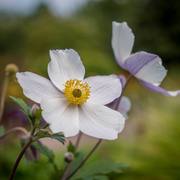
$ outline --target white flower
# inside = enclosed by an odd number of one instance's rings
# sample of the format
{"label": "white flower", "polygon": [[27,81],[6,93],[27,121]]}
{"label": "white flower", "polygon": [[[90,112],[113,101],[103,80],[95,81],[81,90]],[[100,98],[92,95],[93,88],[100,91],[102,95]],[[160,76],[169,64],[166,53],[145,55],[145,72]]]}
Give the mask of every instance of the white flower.
{"label": "white flower", "polygon": [[95,76],[84,79],[85,71],[79,55],[74,50],[70,49],[71,50],[51,50],[50,53],[51,60],[48,65],[48,73],[50,80],[30,72],[17,73],[17,79],[23,89],[25,95],[32,100],[40,104],[43,111],[42,116],[50,125],[51,130],[55,133],[58,132],[63,132],[67,138],[68,137],[77,135],[80,131],[90,136],[103,139],[116,139],[119,132],[121,132],[124,126],[125,119],[122,114],[107,107],[104,106],[120,96],[122,89],[119,79],[115,75],[107,76]]}

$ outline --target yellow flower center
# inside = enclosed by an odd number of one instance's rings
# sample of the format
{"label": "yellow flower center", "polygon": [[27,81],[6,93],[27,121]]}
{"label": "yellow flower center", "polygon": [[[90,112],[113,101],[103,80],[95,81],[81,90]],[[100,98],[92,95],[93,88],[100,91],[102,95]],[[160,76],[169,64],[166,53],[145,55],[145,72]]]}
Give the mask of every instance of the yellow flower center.
{"label": "yellow flower center", "polygon": [[71,104],[77,105],[81,105],[85,103],[88,99],[90,96],[90,87],[87,82],[83,82],[80,80],[76,80],[76,79],[74,80],[70,80],[66,81],[65,85],[64,94],[67,99],[67,101]]}

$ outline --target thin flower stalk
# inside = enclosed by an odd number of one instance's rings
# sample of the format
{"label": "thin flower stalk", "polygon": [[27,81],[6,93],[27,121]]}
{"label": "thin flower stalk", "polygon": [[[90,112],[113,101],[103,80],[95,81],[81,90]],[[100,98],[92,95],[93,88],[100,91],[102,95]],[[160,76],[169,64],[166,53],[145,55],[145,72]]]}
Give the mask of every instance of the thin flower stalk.
{"label": "thin flower stalk", "polygon": [[68,179],[69,179],[77,173],[77,172],[87,161],[96,150],[98,148],[102,141],[102,139],[99,139],[97,143],[95,145],[87,155],[84,159],[79,165],[67,178]]}
{"label": "thin flower stalk", "polygon": [[10,175],[9,180],[13,180],[15,176],[17,168],[24,154],[33,141],[32,138],[30,138],[26,145],[23,147],[16,160]]}
{"label": "thin flower stalk", "polygon": [[[68,163],[64,169],[64,173],[61,179],[62,180],[66,180],[68,175],[69,175],[71,169],[72,163],[71,161],[70,163]],[[76,152],[79,146],[80,141],[82,137],[82,133],[80,132],[78,135],[75,145],[75,146]]]}

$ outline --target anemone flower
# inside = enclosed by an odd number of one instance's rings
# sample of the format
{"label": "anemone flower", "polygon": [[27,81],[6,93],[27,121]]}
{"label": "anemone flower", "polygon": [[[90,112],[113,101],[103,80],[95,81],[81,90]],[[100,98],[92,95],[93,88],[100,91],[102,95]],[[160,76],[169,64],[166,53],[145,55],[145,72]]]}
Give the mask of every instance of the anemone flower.
{"label": "anemone flower", "polygon": [[149,53],[143,51],[131,54],[134,42],[134,35],[132,31],[128,26],[126,22],[119,23],[117,22],[113,22],[112,25],[112,47],[114,52],[115,58],[120,67],[126,70],[131,74],[137,78],[144,86],[153,91],[163,94],[167,96],[176,96],[180,94],[180,90],[176,91],[168,91],[159,86],[167,74],[167,71],[162,64],[162,62],[161,58],[157,55]]}
{"label": "anemone flower", "polygon": [[96,138],[112,140],[117,138],[119,132],[121,132],[124,126],[125,117],[119,112],[104,106],[120,96],[122,89],[122,87],[118,77],[114,75],[106,76],[97,76],[86,78],[84,80],[85,70],[78,53],[71,49],[67,49],[65,50],[50,50],[50,56],[51,60],[48,65],[48,73],[50,80],[36,74],[28,72],[17,73],[17,79],[22,88],[25,95],[29,98],[37,103],[39,103],[42,109],[42,115],[45,121],[50,124],[50,128],[54,133],[63,132],[66,137],[76,136],[80,131],[90,136],[96,137]]}

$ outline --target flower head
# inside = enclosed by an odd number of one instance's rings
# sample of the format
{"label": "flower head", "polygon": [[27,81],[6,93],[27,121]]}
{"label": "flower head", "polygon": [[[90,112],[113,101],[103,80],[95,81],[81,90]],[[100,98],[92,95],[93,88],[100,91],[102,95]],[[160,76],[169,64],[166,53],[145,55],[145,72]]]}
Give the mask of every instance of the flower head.
{"label": "flower head", "polygon": [[81,105],[85,103],[88,99],[90,96],[90,87],[88,83],[86,82],[85,82],[78,80],[70,80],[68,81],[67,81],[65,85],[64,94],[67,99],[67,101],[71,104],[77,105]]}
{"label": "flower head", "polygon": [[167,74],[167,71],[162,64],[162,61],[160,57],[154,54],[148,53],[143,51],[132,54],[131,54],[134,42],[135,37],[132,31],[129,27],[126,22],[120,23],[116,22],[112,22],[112,46],[117,63],[124,69],[128,71],[138,79],[144,86],[153,91],[169,96],[176,96],[180,94],[180,90],[176,91],[168,91],[159,86]]}
{"label": "flower head", "polygon": [[50,128],[54,133],[59,132],[63,132],[66,137],[77,135],[80,131],[86,134],[97,138],[106,139],[116,139],[119,132],[123,129],[125,118],[120,112],[113,110],[105,106],[107,104],[118,98],[122,92],[122,87],[118,77],[114,75],[106,76],[97,76],[86,78],[84,80],[85,69],[77,52],[71,49],[67,50],[50,50],[50,56],[51,60],[48,65],[48,73],[50,80],[36,74],[28,72],[17,73],[17,79],[23,89],[24,94],[29,98],[37,103],[39,103],[42,109],[42,115],[46,122],[50,124]]}

